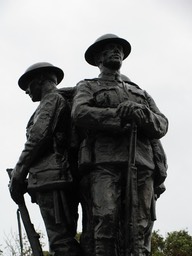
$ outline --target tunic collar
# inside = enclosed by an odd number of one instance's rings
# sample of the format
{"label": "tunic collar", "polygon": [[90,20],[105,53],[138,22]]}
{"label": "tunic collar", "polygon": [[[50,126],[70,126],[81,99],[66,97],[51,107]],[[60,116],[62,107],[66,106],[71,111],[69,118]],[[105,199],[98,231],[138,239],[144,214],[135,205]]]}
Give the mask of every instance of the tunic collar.
{"label": "tunic collar", "polygon": [[113,72],[109,71],[106,70],[106,71],[101,72],[99,76],[100,79],[104,80],[115,81],[119,82],[123,82],[121,78],[120,72],[116,71]]}

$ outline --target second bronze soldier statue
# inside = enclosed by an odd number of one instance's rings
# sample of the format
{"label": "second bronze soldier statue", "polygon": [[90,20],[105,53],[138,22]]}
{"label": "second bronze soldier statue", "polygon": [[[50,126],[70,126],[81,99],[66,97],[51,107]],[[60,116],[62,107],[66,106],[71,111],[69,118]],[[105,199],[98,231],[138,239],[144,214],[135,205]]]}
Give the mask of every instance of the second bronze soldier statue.
{"label": "second bronze soldier statue", "polygon": [[77,199],[74,197],[75,193],[73,183],[73,179],[69,164],[68,148],[69,142],[70,116],[69,108],[66,100],[61,96],[56,87],[61,81],[64,75],[61,69],[45,62],[41,62],[30,66],[20,78],[18,83],[21,89],[25,91],[31,98],[35,102],[41,101],[35,112],[30,119],[27,126],[27,140],[19,159],[13,171],[10,186],[11,195],[14,201],[18,204],[22,201],[22,196],[25,178],[28,176],[28,184],[27,191],[32,195],[32,200],[38,204],[45,224],[48,237],[51,255],[58,256],[79,256],[80,252],[79,245],[74,237],[76,234],[77,210]]}

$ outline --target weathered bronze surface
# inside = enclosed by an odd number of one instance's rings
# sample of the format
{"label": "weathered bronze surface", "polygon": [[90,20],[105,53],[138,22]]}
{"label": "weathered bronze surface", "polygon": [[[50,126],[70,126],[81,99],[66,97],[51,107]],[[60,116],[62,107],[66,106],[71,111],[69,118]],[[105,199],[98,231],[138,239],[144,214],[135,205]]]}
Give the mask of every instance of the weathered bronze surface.
{"label": "weathered bronze surface", "polygon": [[76,92],[74,97],[72,111],[72,119],[79,137],[79,156],[78,160],[80,177],[80,194],[83,213],[83,230],[81,238],[81,245],[84,256],[114,256],[125,255],[144,256],[150,254],[150,242],[152,229],[155,218],[155,199],[163,192],[162,185],[166,177],[167,164],[164,151],[159,140],[168,132],[168,120],[159,110],[151,96],[119,71],[123,61],[129,54],[131,50],[129,42],[112,34],[107,34],[97,39],[85,52],[85,58],[88,63],[99,68],[100,73],[98,78],[81,80],[77,85]]}
{"label": "weathered bronze surface", "polygon": [[10,185],[10,192],[13,199],[18,205],[22,205],[23,201],[23,196],[26,177],[28,181],[27,190],[32,197],[32,201],[38,204],[44,221],[49,241],[50,250],[52,255],[59,256],[63,255],[76,256],[80,255],[80,248],[78,243],[74,238],[76,234],[77,211],[78,201],[77,202],[76,186],[72,168],[70,168],[69,149],[70,121],[70,107],[68,103],[57,89],[56,86],[63,78],[63,71],[49,63],[37,63],[29,67],[25,73],[19,78],[19,85],[31,98],[33,102],[41,101],[35,112],[30,119],[27,126],[27,140],[19,159],[12,173]]}
{"label": "weathered bronze surface", "polygon": [[[40,101],[39,105],[29,121],[27,127],[27,140],[18,162],[13,170],[10,185],[10,192],[14,201],[19,205],[23,202],[23,195],[26,191],[26,177],[27,179],[27,191],[31,196],[33,201],[39,205],[46,228],[49,240],[50,252],[55,256],[145,256],[150,255],[153,224],[156,219],[155,204],[156,200],[165,190],[164,184],[167,174],[167,166],[166,157],[160,140],[168,131],[168,120],[160,111],[151,96],[120,71],[123,62],[131,52],[131,46],[128,41],[113,34],[106,34],[97,39],[85,52],[85,60],[90,64],[99,68],[100,72],[98,78],[86,79],[79,82],[76,87],[56,89],[56,85],[63,79],[63,71],[49,63],[44,62],[35,64],[29,67],[19,80],[19,85],[31,98],[33,102]],[[79,244],[75,239],[78,215],[78,205],[80,201],[83,210],[82,233]]]}

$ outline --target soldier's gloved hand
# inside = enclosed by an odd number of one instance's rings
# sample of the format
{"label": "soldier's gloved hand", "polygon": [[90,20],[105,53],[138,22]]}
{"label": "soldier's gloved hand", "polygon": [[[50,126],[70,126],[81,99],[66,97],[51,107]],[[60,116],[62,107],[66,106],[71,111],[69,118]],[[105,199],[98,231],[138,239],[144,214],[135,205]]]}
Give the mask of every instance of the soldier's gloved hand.
{"label": "soldier's gloved hand", "polygon": [[132,115],[132,119],[139,125],[146,120],[146,116],[143,109],[138,109],[134,111],[133,111]]}
{"label": "soldier's gloved hand", "polygon": [[146,118],[146,114],[145,113],[146,107],[142,104],[137,103],[132,101],[126,101],[122,103],[117,107],[117,113],[120,117],[124,123],[129,122],[127,121],[134,120],[137,124],[141,124]]}
{"label": "soldier's gloved hand", "polygon": [[9,185],[9,190],[12,198],[15,202],[17,204],[22,204],[24,199],[23,196],[23,195],[25,192],[25,185],[24,183],[20,178],[15,171],[15,170],[12,171],[12,175]]}

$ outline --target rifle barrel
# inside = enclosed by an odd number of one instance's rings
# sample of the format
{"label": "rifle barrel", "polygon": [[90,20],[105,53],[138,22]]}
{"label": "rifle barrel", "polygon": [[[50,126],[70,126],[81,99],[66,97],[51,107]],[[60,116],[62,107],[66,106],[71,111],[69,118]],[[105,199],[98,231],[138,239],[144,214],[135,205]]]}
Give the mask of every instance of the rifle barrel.
{"label": "rifle barrel", "polygon": [[139,256],[138,239],[138,202],[137,173],[137,169],[135,165],[136,148],[137,134],[137,127],[134,121],[133,123],[132,121],[130,139],[129,143],[128,164],[127,179],[125,197],[125,240],[126,238],[125,245],[125,252],[126,256],[134,255],[135,256]]}

